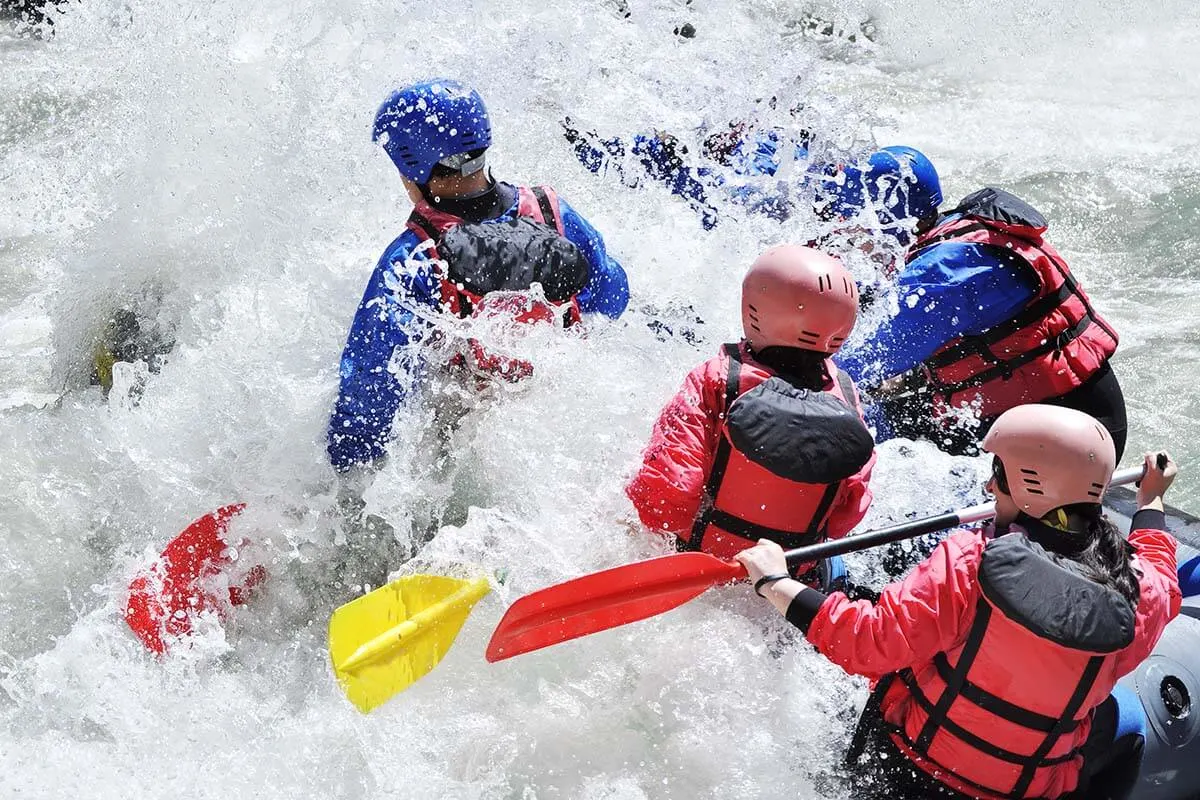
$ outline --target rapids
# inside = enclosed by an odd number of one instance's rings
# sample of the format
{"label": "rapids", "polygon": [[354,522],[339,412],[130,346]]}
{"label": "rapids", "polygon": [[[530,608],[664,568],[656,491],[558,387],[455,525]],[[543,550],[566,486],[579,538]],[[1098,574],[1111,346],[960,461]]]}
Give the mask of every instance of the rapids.
{"label": "rapids", "polygon": [[[738,332],[737,291],[744,266],[768,243],[809,238],[815,221],[750,218],[704,233],[684,203],[657,186],[631,190],[583,171],[560,135],[564,115],[611,134],[662,128],[695,143],[697,128],[747,116],[817,131],[817,152],[834,158],[900,142],[930,153],[953,199],[990,181],[1021,194],[1051,219],[1051,236],[1123,338],[1115,364],[1130,402],[1130,454],[1166,444],[1185,469],[1169,500],[1194,511],[1200,499],[1200,347],[1200,170],[1195,161],[1200,112],[1200,5],[1174,0],[1145,9],[1114,0],[1009,4],[971,0],[810,3],[785,0],[576,2],[316,0],[91,0],[62,7],[41,39],[0,34],[0,796],[27,798],[589,798],[849,797],[831,777],[866,687],[810,652],[744,588],[719,589],[665,616],[492,666],[483,661],[484,644],[509,599],[545,584],[663,550],[638,530],[622,491],[657,412],[687,370]],[[478,606],[437,670],[370,716],[359,716],[332,681],[323,639],[330,609],[399,565],[390,544],[346,540],[323,442],[346,331],[378,253],[399,232],[408,206],[392,165],[368,137],[374,107],[396,85],[441,73],[478,86],[494,115],[494,170],[510,180],[551,183],[597,226],[628,271],[634,298],[626,317],[578,336],[526,338],[539,374],[528,386],[479,405],[439,451],[430,403],[401,412],[389,462],[364,498],[405,545],[441,527],[406,570],[502,574],[504,582]],[[133,572],[193,518],[236,499],[251,505],[235,527],[272,573],[263,593],[223,627],[207,620],[191,644],[160,665],[145,654],[121,621],[124,588]],[[986,463],[942,455],[928,445],[894,441],[882,447],[867,527],[978,500]],[[158,375],[120,366],[109,396],[87,382],[94,339],[116,308],[134,308],[176,341]],[[698,314],[697,345],[650,330],[654,317],[679,324]],[[804,106],[796,121],[760,102],[773,95]],[[696,26],[694,39],[672,33],[684,21]]]}

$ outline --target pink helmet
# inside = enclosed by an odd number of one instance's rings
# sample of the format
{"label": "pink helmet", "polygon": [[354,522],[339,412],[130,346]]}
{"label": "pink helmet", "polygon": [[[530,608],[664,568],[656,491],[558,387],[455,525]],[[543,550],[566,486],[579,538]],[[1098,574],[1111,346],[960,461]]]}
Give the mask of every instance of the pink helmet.
{"label": "pink helmet", "polygon": [[1014,407],[1000,415],[984,439],[983,449],[995,455],[1003,464],[1010,496],[1030,516],[1038,518],[1057,508],[1071,504],[1100,503],[1116,465],[1115,447],[1107,429],[1093,417],[1074,409],[1037,404]]}
{"label": "pink helmet", "polygon": [[751,349],[756,351],[773,346],[793,347],[831,354],[838,351],[854,326],[858,311],[858,291],[853,277],[836,258],[811,248],[795,245],[780,245],[768,249],[755,260],[744,278],[742,288],[742,318],[745,337]]}

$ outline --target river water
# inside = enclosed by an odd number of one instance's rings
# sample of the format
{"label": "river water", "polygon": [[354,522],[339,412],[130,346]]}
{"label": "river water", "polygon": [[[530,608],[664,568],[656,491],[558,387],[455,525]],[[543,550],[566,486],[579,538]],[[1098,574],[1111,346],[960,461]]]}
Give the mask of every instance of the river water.
{"label": "river water", "polygon": [[[866,688],[810,652],[742,588],[719,589],[669,615],[492,666],[482,650],[507,601],[550,582],[661,551],[637,529],[622,491],[657,411],[687,370],[736,334],[739,276],[765,244],[810,238],[813,221],[748,219],[703,233],[684,203],[656,186],[631,190],[582,170],[559,133],[566,115],[613,135],[653,127],[681,134],[746,116],[812,128],[834,155],[905,142],[933,156],[952,199],[989,182],[1018,192],[1051,219],[1051,236],[1123,339],[1115,362],[1130,404],[1131,452],[1167,444],[1185,467],[1173,501],[1196,509],[1200,472],[1188,470],[1200,451],[1200,313],[1200,170],[1195,159],[1200,117],[1200,9],[1188,0],[1135,10],[1117,2],[999,4],[969,0],[857,4],[648,0],[587,3],[157,0],[128,4],[98,0],[68,7],[43,39],[0,37],[0,666],[0,794],[6,797],[541,798],[847,797],[850,791],[830,777]],[[345,566],[376,551],[344,536],[322,442],[346,330],[378,252],[400,229],[408,207],[391,165],[368,138],[374,106],[397,84],[448,73],[480,87],[494,116],[496,173],[520,182],[551,182],[600,229],[629,272],[635,298],[625,319],[577,337],[532,336],[536,379],[473,410],[442,453],[426,432],[436,420],[425,405],[402,413],[390,460],[364,498],[404,543],[441,527],[409,571],[503,574],[436,671],[368,717],[344,701],[329,672],[324,640],[329,611],[372,579]],[[272,574],[261,595],[224,625],[202,620],[192,644],[161,664],[148,657],[120,620],[128,578],[191,519],[235,499],[250,503],[235,529]],[[986,463],[941,455],[923,443],[882,446],[869,525],[976,501]],[[158,375],[120,368],[110,396],[88,382],[92,342],[116,309],[125,307],[176,341]],[[652,317],[679,323],[698,314],[694,337],[655,335]],[[760,101],[774,95],[805,107],[795,124]],[[830,35],[801,23],[810,12],[833,23]],[[378,547],[375,571],[401,566]],[[672,33],[684,21],[696,26],[691,40]]]}

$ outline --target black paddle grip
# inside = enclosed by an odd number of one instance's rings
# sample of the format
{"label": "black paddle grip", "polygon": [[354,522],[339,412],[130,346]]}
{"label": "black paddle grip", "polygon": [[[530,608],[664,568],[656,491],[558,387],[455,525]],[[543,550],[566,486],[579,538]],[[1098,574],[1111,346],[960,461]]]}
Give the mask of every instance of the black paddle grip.
{"label": "black paddle grip", "polygon": [[865,549],[951,528],[961,523],[959,514],[952,512],[911,522],[897,524],[868,533],[820,543],[787,551],[785,557],[789,565],[793,566],[797,564]]}

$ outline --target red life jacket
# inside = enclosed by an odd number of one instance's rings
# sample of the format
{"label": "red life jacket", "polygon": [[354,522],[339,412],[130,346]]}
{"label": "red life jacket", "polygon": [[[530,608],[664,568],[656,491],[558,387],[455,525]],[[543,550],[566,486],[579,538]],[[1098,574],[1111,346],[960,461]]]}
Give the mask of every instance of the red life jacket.
{"label": "red life jacket", "polygon": [[844,480],[860,471],[869,461],[875,444],[861,419],[851,378],[827,360],[826,369],[837,378],[823,391],[802,390],[749,357],[744,345],[728,344],[723,347],[727,358],[725,409],[717,450],[705,487],[705,495],[690,537],[680,548],[703,551],[725,559],[755,544],[759,538],[772,539],[788,550],[825,539],[828,516]]}
{"label": "red life jacket", "polygon": [[[534,282],[541,284],[547,301],[525,306],[512,317],[517,322],[553,322],[556,317],[567,327],[581,320],[577,296],[587,283],[589,265],[582,253],[565,237],[557,195],[551,187],[518,187],[517,219],[468,223],[464,219],[437,209],[423,201],[414,206],[406,225],[429,243],[426,251],[436,266],[443,309],[462,318],[478,315],[487,304],[484,297],[495,292],[510,295],[531,289]],[[465,358],[456,356],[455,363],[469,362],[475,370],[516,382],[532,374],[533,366],[526,361],[491,353],[476,339],[471,338]],[[499,306],[522,306],[505,300],[491,305],[487,313],[494,313]],[[511,239],[521,240],[503,252]],[[485,235],[471,240],[471,232]]]}
{"label": "red life jacket", "polygon": [[1135,610],[1126,597],[1054,562],[1021,531],[995,538],[986,545],[978,570],[980,598],[966,639],[915,672],[910,668],[883,679],[877,689],[894,743],[918,766],[961,793],[992,798],[1026,798],[1034,785],[1039,797],[1049,790],[1054,798],[1075,788],[1082,763],[1080,749],[1087,737],[1092,711],[1107,697],[1119,679],[1111,655],[1133,643],[1136,625]]}
{"label": "red life jacket", "polygon": [[1062,396],[1086,382],[1116,351],[1118,334],[1095,312],[1087,296],[1058,252],[1042,239],[1048,223],[1035,209],[1005,191],[988,187],[965,198],[949,219],[919,237],[907,257],[910,262],[928,247],[951,241],[995,246],[1016,255],[1038,280],[1035,296],[1013,318],[978,335],[963,336],[946,344],[926,360],[923,367],[936,400],[950,407],[979,403],[979,415],[987,420],[1015,406]]}

